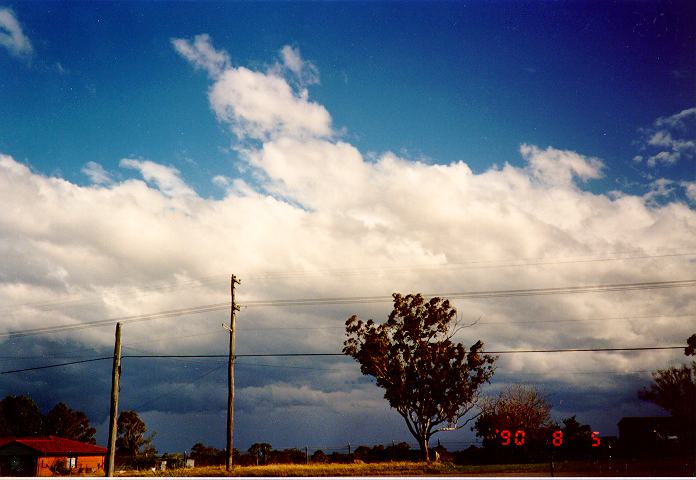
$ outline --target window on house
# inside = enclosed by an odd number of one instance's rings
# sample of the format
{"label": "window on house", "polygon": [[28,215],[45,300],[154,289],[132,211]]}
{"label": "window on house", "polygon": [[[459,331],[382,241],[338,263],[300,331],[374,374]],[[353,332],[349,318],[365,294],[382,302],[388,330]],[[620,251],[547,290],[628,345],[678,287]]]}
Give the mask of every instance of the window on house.
{"label": "window on house", "polygon": [[77,462],[77,458],[75,457],[68,457],[66,461],[66,467],[70,469],[75,468],[76,468]]}

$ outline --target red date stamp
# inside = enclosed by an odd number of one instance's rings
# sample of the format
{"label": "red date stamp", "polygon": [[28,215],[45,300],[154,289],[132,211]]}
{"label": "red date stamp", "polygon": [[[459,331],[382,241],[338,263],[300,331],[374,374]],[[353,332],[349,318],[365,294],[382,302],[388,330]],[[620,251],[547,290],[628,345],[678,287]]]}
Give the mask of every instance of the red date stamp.
{"label": "red date stamp", "polygon": [[[526,434],[524,430],[517,430],[513,431],[506,429],[502,430],[496,429],[496,435],[500,440],[500,445],[505,446],[521,446],[525,444],[525,440]],[[554,430],[551,436],[551,445],[555,447],[559,447],[563,445],[564,439],[563,431],[559,430]],[[601,442],[598,431],[591,432],[592,447],[599,447]]]}

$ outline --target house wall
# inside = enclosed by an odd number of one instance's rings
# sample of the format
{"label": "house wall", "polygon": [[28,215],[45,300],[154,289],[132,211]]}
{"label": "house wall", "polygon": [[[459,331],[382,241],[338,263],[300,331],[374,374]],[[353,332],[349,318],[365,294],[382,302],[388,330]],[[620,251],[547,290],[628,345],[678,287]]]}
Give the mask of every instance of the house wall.
{"label": "house wall", "polygon": [[[87,456],[82,456],[76,455],[76,464],[75,468],[70,469],[70,474],[88,474],[103,471],[104,467],[104,456],[95,455]],[[65,467],[67,464],[68,457],[64,456],[51,456],[47,457],[40,457],[37,462],[37,467],[36,476],[52,476],[55,474],[50,470],[53,465],[58,464]]]}

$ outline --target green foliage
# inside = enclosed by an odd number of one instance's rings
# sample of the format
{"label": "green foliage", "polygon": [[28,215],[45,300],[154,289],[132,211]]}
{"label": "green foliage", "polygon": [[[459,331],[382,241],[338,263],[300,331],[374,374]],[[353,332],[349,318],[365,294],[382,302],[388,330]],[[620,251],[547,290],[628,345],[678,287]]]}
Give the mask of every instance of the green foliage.
{"label": "green foliage", "polygon": [[[365,446],[358,446],[354,451],[352,455],[353,459],[369,462],[400,461],[415,461],[419,459],[418,451],[411,450],[409,444],[405,442],[400,442],[386,447],[383,445],[375,445],[371,447]],[[435,447],[434,451],[438,451],[438,447]]]}
{"label": "green foliage", "polygon": [[152,441],[154,433],[147,437],[144,436],[147,431],[146,425],[135,411],[124,411],[119,414],[117,426],[116,454],[122,462],[124,460],[129,461],[131,465],[135,465],[137,460],[143,460],[153,456],[157,452],[152,445]]}
{"label": "green foliage", "polygon": [[693,417],[694,409],[694,402],[696,398],[696,384],[693,369],[685,364],[680,367],[671,367],[653,372],[653,384],[646,388],[641,389],[638,394],[639,398],[656,404],[670,412],[674,417],[684,419],[690,416]]}
{"label": "green foliage", "polygon": [[269,455],[272,449],[271,445],[267,443],[253,443],[248,450],[248,453],[256,459],[256,464],[267,464],[269,459]]}
{"label": "green foliage", "polygon": [[638,393],[640,399],[656,404],[666,410],[675,418],[682,429],[679,436],[686,443],[693,443],[694,439],[693,425],[696,420],[695,410],[696,396],[696,362],[690,367],[686,365],[658,370],[652,373],[653,382],[649,387],[641,389]]}
{"label": "green foliage", "polygon": [[310,459],[312,463],[328,463],[329,459],[329,456],[325,454],[322,450],[316,450],[312,455]]}
{"label": "green foliage", "polygon": [[514,434],[517,430],[525,431],[525,446],[529,449],[543,446],[548,438],[551,431],[555,426],[551,419],[550,412],[550,405],[537,391],[533,386],[519,385],[512,385],[500,392],[497,397],[485,399],[482,403],[482,410],[473,427],[478,437],[482,438],[485,447],[494,447],[500,444],[499,431],[508,430]]}
{"label": "green foliage", "polygon": [[19,396],[8,395],[0,401],[0,436],[14,436],[18,437],[48,435],[53,435],[92,444],[96,443],[95,437],[96,429],[90,426],[89,420],[84,412],[72,410],[65,404],[61,402],[56,405],[44,416],[31,398],[25,395]]}
{"label": "green foliage", "polygon": [[37,436],[43,434],[43,415],[34,401],[29,397],[25,395],[17,396],[8,395],[0,401],[0,437],[5,436]]}
{"label": "green foliage", "polygon": [[60,402],[49,411],[44,420],[44,433],[48,435],[53,435],[92,444],[96,444],[96,429],[91,427],[88,419],[84,412],[72,410],[65,403]]}
{"label": "green foliage", "polygon": [[174,453],[172,454],[166,453],[157,458],[158,462],[165,461],[167,470],[174,469],[178,469],[185,468],[186,464],[186,460],[182,454]]}
{"label": "green foliage", "polygon": [[225,451],[213,447],[207,446],[199,442],[192,447],[190,456],[195,462],[196,466],[201,466],[220,465],[225,463]]}
{"label": "green foliage", "polygon": [[572,458],[589,455],[592,451],[592,428],[588,425],[584,425],[577,421],[575,414],[573,416],[562,420],[563,443],[561,448],[561,452],[567,458]]}
{"label": "green foliage", "polygon": [[269,452],[269,463],[282,464],[302,464],[306,462],[306,457],[305,452],[296,448],[290,448],[282,450],[273,450]]}
{"label": "green foliage", "polygon": [[395,292],[393,310],[384,324],[377,324],[371,319],[364,322],[354,315],[346,321],[346,337],[343,352],[358,361],[363,374],[373,376],[378,386],[385,390],[384,396],[392,407],[403,417],[409,430],[419,443],[424,459],[429,460],[428,443],[431,436],[447,424],[455,424],[461,429],[470,419],[470,414],[475,406],[480,387],[490,379],[494,371],[494,357],[482,354],[483,343],[479,340],[468,349],[460,343],[454,343],[451,338],[457,331],[456,312],[448,300],[435,297],[426,302],[420,294],[402,296]]}
{"label": "green foliage", "polygon": [[686,356],[691,356],[696,355],[696,334],[692,334],[687,340],[687,347],[685,348],[685,352],[684,352]]}

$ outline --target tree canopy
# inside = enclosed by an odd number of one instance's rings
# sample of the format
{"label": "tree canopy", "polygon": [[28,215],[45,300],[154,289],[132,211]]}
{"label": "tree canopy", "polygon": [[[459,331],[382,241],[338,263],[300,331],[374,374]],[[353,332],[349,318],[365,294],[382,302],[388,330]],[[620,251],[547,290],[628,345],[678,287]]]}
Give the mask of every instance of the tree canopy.
{"label": "tree canopy", "polygon": [[695,405],[696,399],[696,363],[691,366],[685,365],[678,367],[671,367],[653,372],[653,382],[649,387],[641,389],[638,393],[640,399],[656,404],[670,413],[682,430],[679,435],[686,444],[694,441],[694,431],[693,426],[696,419]]}
{"label": "tree canopy", "polygon": [[145,424],[136,412],[132,411],[123,411],[118,415],[117,426],[116,455],[124,459],[129,460],[134,465],[139,456],[146,456],[150,454],[154,454],[155,450],[152,446],[152,441],[154,433],[147,437],[144,436],[148,429]]}
{"label": "tree canopy", "polygon": [[211,446],[207,446],[199,442],[192,446],[191,451],[191,458],[194,459],[197,466],[217,465],[224,464],[225,460],[225,452],[217,448]]}
{"label": "tree canopy", "polygon": [[680,367],[672,367],[658,370],[652,373],[653,382],[649,387],[641,389],[638,394],[639,398],[656,404],[669,412],[672,416],[683,419],[693,415],[694,405],[694,401],[696,398],[696,385],[693,369],[685,364]]}
{"label": "tree canopy", "polygon": [[95,435],[97,430],[90,426],[89,420],[84,412],[73,410],[61,402],[57,404],[44,416],[34,401],[28,396],[24,395],[18,396],[8,395],[0,401],[0,436],[14,436],[18,437],[52,435],[93,444],[96,443]]}
{"label": "tree canopy", "polygon": [[254,443],[248,448],[248,453],[256,458],[257,465],[260,463],[267,464],[269,455],[273,447],[268,443]]}
{"label": "tree canopy", "polygon": [[23,395],[18,396],[8,395],[0,401],[0,436],[15,436],[19,437],[28,436],[37,436],[43,434],[43,428],[44,418],[39,408],[36,404],[29,396]]}
{"label": "tree canopy", "polygon": [[44,432],[49,435],[53,435],[92,444],[96,444],[96,429],[90,426],[89,420],[84,412],[72,410],[65,403],[60,402],[49,411],[44,420]]}
{"label": "tree canopy", "polygon": [[561,430],[563,434],[562,453],[571,456],[585,455],[591,452],[594,441],[593,432],[590,425],[582,424],[576,419],[576,414],[563,420]]}
{"label": "tree canopy", "polygon": [[363,374],[374,377],[378,386],[384,389],[384,398],[403,417],[410,432],[417,440],[424,459],[429,461],[428,441],[433,434],[444,428],[461,428],[469,421],[479,395],[480,387],[490,379],[494,372],[494,357],[482,353],[483,343],[479,340],[468,349],[462,344],[453,342],[452,337],[457,331],[457,313],[448,300],[435,297],[427,301],[419,294],[402,295],[394,292],[393,297],[394,307],[385,324],[377,324],[371,319],[364,323],[355,314],[346,321],[346,337],[343,352],[358,361]]}
{"label": "tree canopy", "polygon": [[533,386],[519,385],[512,385],[501,391],[496,397],[485,399],[482,403],[481,415],[477,419],[474,425],[474,429],[478,437],[482,438],[486,446],[497,445],[499,433],[506,429],[513,434],[517,431],[525,431],[525,445],[543,444],[547,438],[550,431],[554,426],[550,413],[550,405],[538,392]]}
{"label": "tree canopy", "polygon": [[687,340],[687,347],[685,347],[685,355],[690,356],[696,355],[696,334],[692,334]]}

